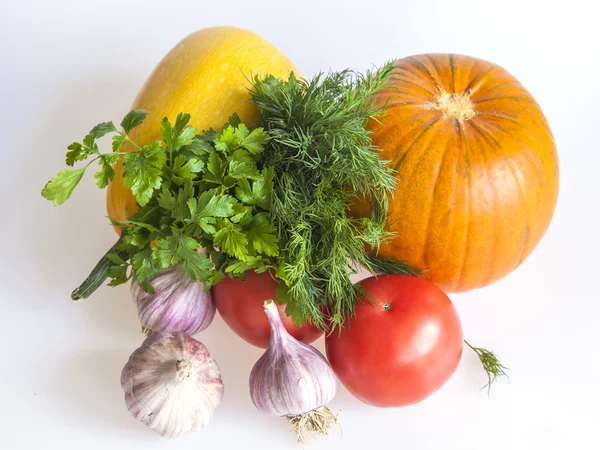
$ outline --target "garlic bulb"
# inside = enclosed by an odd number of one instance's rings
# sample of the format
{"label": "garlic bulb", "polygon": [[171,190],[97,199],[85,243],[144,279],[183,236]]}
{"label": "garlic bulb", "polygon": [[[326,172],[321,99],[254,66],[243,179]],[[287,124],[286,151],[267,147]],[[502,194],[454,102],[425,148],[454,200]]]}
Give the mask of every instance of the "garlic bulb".
{"label": "garlic bulb", "polygon": [[276,305],[268,299],[263,306],[271,326],[271,333],[269,347],[253,368],[250,375],[250,396],[256,408],[269,415],[284,416],[289,419],[297,433],[300,442],[304,441],[308,432],[328,432],[331,422],[336,422],[337,418],[325,405],[332,400],[336,392],[336,378],[329,364],[323,355],[313,347],[297,340],[288,333],[282,323]]}
{"label": "garlic bulb", "polygon": [[214,318],[216,309],[210,291],[206,291],[203,283],[190,279],[180,267],[172,267],[162,271],[150,280],[156,294],[150,294],[144,291],[134,278],[131,284],[131,293],[138,310],[138,316],[143,327],[148,330],[163,332],[184,332],[190,334],[194,334],[208,327]]}
{"label": "garlic bulb", "polygon": [[145,340],[141,347],[132,354],[121,375],[121,384],[125,392],[126,405],[132,416],[163,436],[175,437],[184,432],[199,430],[211,420],[214,411],[221,401],[224,391],[219,368],[203,344],[184,333],[154,333]]}

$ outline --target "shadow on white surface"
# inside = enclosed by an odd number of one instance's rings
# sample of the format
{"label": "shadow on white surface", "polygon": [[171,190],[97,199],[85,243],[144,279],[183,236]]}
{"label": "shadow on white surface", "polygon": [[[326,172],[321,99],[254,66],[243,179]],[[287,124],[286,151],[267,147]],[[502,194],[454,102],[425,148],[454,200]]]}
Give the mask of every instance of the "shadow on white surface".
{"label": "shadow on white surface", "polygon": [[79,309],[81,320],[87,326],[93,327],[106,336],[120,341],[124,339],[131,340],[141,343],[145,337],[142,332],[140,323],[137,316],[137,311],[130,294],[129,288],[129,284],[114,288],[108,287],[103,287],[96,292],[94,296],[80,304],[71,305],[72,308]]}
{"label": "shadow on white surface", "polygon": [[138,440],[155,438],[156,434],[133,419],[125,408],[123,392],[120,386],[120,373],[129,356],[123,351],[96,350],[84,350],[74,355],[59,368],[53,378],[53,388],[48,391],[54,398],[54,403],[60,406],[59,414],[70,424],[67,428],[80,430],[84,429],[90,432],[99,434],[110,429],[112,433],[133,435]]}

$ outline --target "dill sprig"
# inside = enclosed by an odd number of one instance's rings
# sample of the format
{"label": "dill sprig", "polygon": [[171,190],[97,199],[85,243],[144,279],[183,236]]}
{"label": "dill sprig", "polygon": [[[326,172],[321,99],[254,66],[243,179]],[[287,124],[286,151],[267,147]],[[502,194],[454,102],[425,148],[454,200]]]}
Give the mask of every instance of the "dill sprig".
{"label": "dill sprig", "polygon": [[[387,83],[395,66],[389,62],[375,73],[369,71],[361,75],[349,70],[319,74],[310,80],[297,79],[292,73],[286,81],[270,76],[253,79],[252,99],[260,111],[260,125],[268,132],[270,139],[265,146],[262,163],[274,169],[274,187],[270,208],[278,234],[279,248],[277,276],[285,282],[285,288],[278,291],[278,301],[287,303],[286,312],[299,324],[308,320],[319,327],[325,327],[327,322],[340,327],[354,312],[361,293],[349,278],[363,266],[373,273],[380,272],[383,265],[389,273],[414,273],[413,269],[405,264],[391,261],[377,262],[367,254],[366,246],[376,248],[391,235],[385,229],[389,197],[395,189],[394,173],[379,156],[377,148],[373,146],[366,125],[369,120],[381,115],[383,111],[374,104],[373,95]],[[372,198],[373,212],[371,218],[353,218],[348,213],[348,205],[356,195]]]}
{"label": "dill sprig", "polygon": [[508,368],[502,365],[497,357],[493,352],[483,348],[473,347],[470,343],[465,340],[466,345],[472,349],[477,355],[488,377],[488,382],[481,389],[487,389],[488,395],[489,395],[492,384],[498,380],[498,378],[503,377],[510,378],[506,372]]}

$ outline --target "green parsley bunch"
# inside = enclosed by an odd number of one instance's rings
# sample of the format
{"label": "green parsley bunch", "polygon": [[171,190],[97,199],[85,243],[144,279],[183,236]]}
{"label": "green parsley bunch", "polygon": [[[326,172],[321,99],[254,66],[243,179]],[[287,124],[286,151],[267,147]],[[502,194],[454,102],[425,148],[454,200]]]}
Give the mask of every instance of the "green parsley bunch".
{"label": "green parsley bunch", "polygon": [[[105,256],[83,285],[72,294],[74,299],[86,298],[108,277],[112,286],[124,283],[133,277],[149,292],[153,291],[149,279],[162,269],[179,264],[191,279],[202,281],[208,288],[215,284],[227,274],[243,274],[246,270],[265,271],[273,267],[278,251],[276,231],[269,211],[273,182],[273,168],[259,168],[259,162],[269,135],[260,127],[250,131],[235,113],[219,132],[211,129],[199,135],[189,123],[190,114],[179,114],[173,125],[167,118],[162,120],[160,130],[162,138],[143,145],[130,139],[131,131],[144,121],[149,112],[138,110],[128,113],[121,123],[122,133],[110,121],[94,127],[81,142],[70,144],[66,158],[67,165],[72,166],[78,161],[90,160],[83,168],[60,171],[56,177],[48,182],[42,191],[43,196],[57,205],[67,200],[89,166],[96,161],[100,166],[95,175],[99,187],[104,188],[114,179],[115,171],[111,165],[123,156],[124,183],[135,196],[140,209],[125,221],[110,221],[122,230],[121,238]],[[100,153],[96,140],[112,133],[112,153]],[[125,141],[132,143],[136,150],[129,152],[122,152]]]}

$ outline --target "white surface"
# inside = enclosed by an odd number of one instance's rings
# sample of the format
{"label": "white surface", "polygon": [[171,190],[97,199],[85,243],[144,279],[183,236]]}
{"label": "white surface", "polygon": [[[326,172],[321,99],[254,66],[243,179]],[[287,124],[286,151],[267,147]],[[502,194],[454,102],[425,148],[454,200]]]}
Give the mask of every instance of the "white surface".
{"label": "white surface", "polygon": [[320,69],[353,67],[361,70],[395,57],[424,52],[457,52],[485,58],[506,67],[528,87],[546,112],[558,144],[561,173],[560,199],[553,223],[536,251],[517,271],[489,288],[454,297],[468,340],[496,351],[510,368],[511,382],[495,386],[490,399],[478,389],[486,379],[474,355],[467,351],[455,375],[441,391],[420,405],[402,409],[376,409],[356,401],[342,387],[331,406],[342,410],[343,436],[337,431],[312,443],[312,449],[441,449],[448,450],[565,449],[599,449],[600,301],[598,286],[600,164],[599,125],[600,38],[595,0],[436,1],[201,1],[49,1],[3,1],[1,6],[0,49],[0,122],[2,149],[1,181],[5,216],[2,222],[2,358],[0,376],[0,449],[27,449],[298,449],[284,422],[253,410],[247,390],[248,373],[261,352],[248,346],[229,331],[219,317],[201,337],[221,365],[227,393],[211,425],[203,431],[173,440],[161,438],[128,416],[119,382],[121,368],[142,340],[127,288],[103,288],[87,301],[73,305],[68,294],[116,238],[104,219],[104,195],[87,176],[70,201],[56,209],[38,195],[45,181],[63,167],[65,147],[102,120],[120,120],[151,69],[170,48],[191,31],[211,25],[232,24],[258,32],[286,53],[306,76]]}

